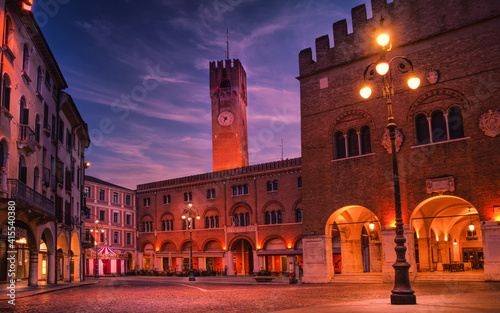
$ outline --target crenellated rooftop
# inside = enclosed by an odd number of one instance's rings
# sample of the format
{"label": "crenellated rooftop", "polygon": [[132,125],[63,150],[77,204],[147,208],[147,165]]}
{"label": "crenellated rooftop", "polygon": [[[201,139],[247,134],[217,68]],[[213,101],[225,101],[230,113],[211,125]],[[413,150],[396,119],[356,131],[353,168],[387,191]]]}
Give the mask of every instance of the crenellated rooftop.
{"label": "crenellated rooftop", "polygon": [[395,0],[391,3],[387,3],[386,0],[371,0],[372,12],[372,18],[368,19],[365,4],[354,7],[351,12],[353,31],[348,33],[346,19],[333,23],[333,47],[330,46],[330,40],[328,35],[317,38],[315,42],[316,55],[314,60],[311,47],[299,52],[299,80],[316,72],[350,62],[377,52],[379,47],[374,43],[375,33],[379,28],[380,18],[384,17],[384,25],[392,34],[392,46],[400,46],[490,18],[500,14],[500,6],[497,0],[452,0],[446,1],[424,0]]}
{"label": "crenellated rooftop", "polygon": [[251,174],[257,174],[263,172],[269,172],[275,170],[279,170],[296,167],[301,167],[301,157],[289,159],[247,166],[234,169],[200,174],[172,179],[142,184],[137,186],[137,191],[142,191],[146,190],[192,183],[197,183],[217,179],[225,179],[237,176]]}

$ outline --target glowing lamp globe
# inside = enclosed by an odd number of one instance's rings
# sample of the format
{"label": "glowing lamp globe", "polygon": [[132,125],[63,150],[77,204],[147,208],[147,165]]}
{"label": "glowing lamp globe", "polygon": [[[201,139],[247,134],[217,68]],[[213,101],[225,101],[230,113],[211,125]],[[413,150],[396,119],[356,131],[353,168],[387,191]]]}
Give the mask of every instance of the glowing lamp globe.
{"label": "glowing lamp globe", "polygon": [[371,88],[368,86],[364,86],[360,91],[360,95],[365,99],[369,98],[371,94]]}
{"label": "glowing lamp globe", "polygon": [[376,40],[379,45],[383,47],[384,47],[388,44],[390,40],[390,36],[386,33],[383,33],[379,35]]}
{"label": "glowing lamp globe", "polygon": [[469,229],[471,232],[474,231],[475,228],[473,224],[470,224],[469,227]]}
{"label": "glowing lamp globe", "polygon": [[200,218],[200,216],[195,217],[199,220]]}
{"label": "glowing lamp globe", "polygon": [[408,81],[408,85],[411,89],[415,89],[419,87],[420,83],[420,79],[418,77],[414,76],[412,76]]}
{"label": "glowing lamp globe", "polygon": [[380,61],[376,66],[376,70],[378,74],[383,76],[384,75],[389,71],[389,65],[388,63],[384,61]]}
{"label": "glowing lamp globe", "polygon": [[186,219],[186,216],[184,215],[182,215],[182,219]]}
{"label": "glowing lamp globe", "polygon": [[374,223],[370,223],[369,225],[369,229],[372,230],[374,230],[375,226],[375,224]]}

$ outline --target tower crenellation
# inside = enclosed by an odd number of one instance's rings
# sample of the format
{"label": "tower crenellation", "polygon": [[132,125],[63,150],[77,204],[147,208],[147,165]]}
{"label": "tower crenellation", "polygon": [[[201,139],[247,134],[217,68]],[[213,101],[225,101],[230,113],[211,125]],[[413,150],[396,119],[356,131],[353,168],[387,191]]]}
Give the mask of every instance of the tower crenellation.
{"label": "tower crenellation", "polygon": [[377,52],[378,48],[373,41],[375,31],[380,27],[380,17],[384,17],[384,27],[397,29],[398,34],[393,35],[393,46],[399,46],[464,26],[476,21],[484,19],[500,14],[500,6],[496,5],[496,11],[487,10],[484,8],[493,7],[496,0],[484,0],[479,2],[475,0],[445,1],[423,0],[395,0],[391,3],[387,3],[386,0],[371,0],[372,12],[372,17],[368,19],[365,3],[351,9],[351,14],[353,31],[348,33],[347,21],[344,19],[333,23],[333,47],[330,47],[329,35],[318,37],[315,42],[316,54],[314,60],[311,48],[302,49],[299,54],[299,68],[300,76],[306,76],[322,69],[344,64]]}

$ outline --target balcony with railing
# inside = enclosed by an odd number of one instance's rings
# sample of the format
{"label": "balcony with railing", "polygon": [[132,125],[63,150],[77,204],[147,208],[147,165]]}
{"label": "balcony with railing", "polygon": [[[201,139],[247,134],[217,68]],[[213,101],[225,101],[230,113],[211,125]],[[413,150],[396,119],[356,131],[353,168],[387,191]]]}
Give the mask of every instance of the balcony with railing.
{"label": "balcony with railing", "polygon": [[55,216],[54,202],[37,192],[20,181],[16,179],[7,179],[7,183],[8,189],[7,194],[8,198],[16,202],[16,208],[21,209],[31,209],[33,214],[35,211],[49,219],[53,219]]}
{"label": "balcony with railing", "polygon": [[18,147],[19,149],[23,149],[27,154],[30,154],[34,152],[36,148],[36,139],[35,132],[27,125],[21,125],[23,124],[19,125],[19,136]]}

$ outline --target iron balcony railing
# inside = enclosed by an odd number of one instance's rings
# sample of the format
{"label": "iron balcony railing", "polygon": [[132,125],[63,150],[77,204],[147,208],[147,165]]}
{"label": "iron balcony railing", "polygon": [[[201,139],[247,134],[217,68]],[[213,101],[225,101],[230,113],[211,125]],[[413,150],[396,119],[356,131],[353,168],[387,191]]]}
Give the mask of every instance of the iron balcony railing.
{"label": "iron balcony railing", "polygon": [[53,217],[55,216],[54,202],[37,192],[20,181],[16,179],[7,179],[8,189],[8,194],[10,199],[16,200],[21,202],[29,206],[45,213]]}
{"label": "iron balcony railing", "polygon": [[36,143],[36,137],[34,131],[27,125],[21,125],[23,124],[19,125],[20,129],[19,136],[20,141],[23,141],[27,143],[33,147],[35,147]]}

